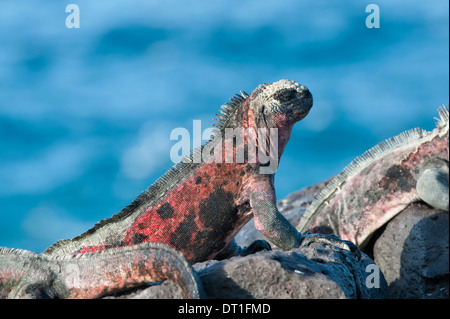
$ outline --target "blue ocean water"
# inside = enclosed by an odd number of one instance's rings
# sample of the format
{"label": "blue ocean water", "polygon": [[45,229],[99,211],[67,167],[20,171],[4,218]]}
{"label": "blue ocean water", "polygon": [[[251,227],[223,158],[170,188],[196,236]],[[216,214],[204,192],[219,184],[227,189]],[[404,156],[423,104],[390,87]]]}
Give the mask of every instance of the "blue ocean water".
{"label": "blue ocean water", "polygon": [[[314,106],[307,118],[296,125],[276,176],[277,196],[281,198],[296,190],[323,180],[337,173],[356,156],[380,141],[414,127],[433,129],[437,108],[449,101],[449,30],[448,1],[375,1],[380,9],[380,29],[370,29],[365,26],[367,1],[316,1],[312,0],[242,1],[151,1],[145,0],[99,1],[2,0],[0,4],[0,246],[28,249],[39,252],[57,240],[78,235],[98,221],[118,212],[171,166],[170,149],[175,142],[168,138],[175,127],[192,128],[193,119],[201,119],[203,128],[211,127],[213,116],[230,97],[241,90],[251,92],[258,84],[286,78],[297,81],[309,87],[314,97]],[[80,29],[66,29],[66,7],[71,2],[80,7]]]}

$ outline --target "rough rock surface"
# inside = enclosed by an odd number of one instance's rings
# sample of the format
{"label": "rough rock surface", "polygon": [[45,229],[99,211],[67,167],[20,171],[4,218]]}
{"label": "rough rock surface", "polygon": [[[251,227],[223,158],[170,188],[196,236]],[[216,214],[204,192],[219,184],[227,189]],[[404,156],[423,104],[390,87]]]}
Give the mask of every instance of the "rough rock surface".
{"label": "rough rock surface", "polygon": [[[211,261],[195,264],[194,267],[198,272],[206,293],[207,298],[259,299],[266,298],[304,298],[313,299],[336,298],[346,299],[367,298],[388,298],[388,287],[382,273],[378,271],[371,259],[364,254],[359,262],[348,252],[331,247],[318,245],[319,246],[304,247],[285,252],[278,250],[267,252],[262,252],[244,257],[236,257],[221,261]],[[118,298],[181,298],[181,292],[173,283],[168,281],[160,285],[155,285]]]}
{"label": "rough rock surface", "polygon": [[373,252],[375,261],[382,271],[389,285],[392,298],[449,298],[449,213],[445,211],[432,209],[424,204],[417,203],[410,206],[390,221],[374,245]]}
{"label": "rough rock surface", "polygon": [[[326,246],[312,246],[295,249],[288,252],[277,250],[266,252],[262,252],[244,257],[235,257],[224,261],[216,262],[198,271],[208,298],[283,298],[302,298],[313,299],[336,298],[354,299],[359,298],[389,298],[387,284],[381,272],[377,272],[377,283],[371,281],[372,271],[366,272],[366,267],[375,263],[364,254],[359,263],[353,255],[345,251]],[[378,288],[369,288],[373,283],[378,284]],[[202,268],[198,264],[195,268]],[[368,279],[369,284],[365,285]]]}

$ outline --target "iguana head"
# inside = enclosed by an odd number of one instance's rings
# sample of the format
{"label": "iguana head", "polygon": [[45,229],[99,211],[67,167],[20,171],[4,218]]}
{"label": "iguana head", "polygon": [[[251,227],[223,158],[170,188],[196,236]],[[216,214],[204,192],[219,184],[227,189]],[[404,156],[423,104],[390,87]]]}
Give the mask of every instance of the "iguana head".
{"label": "iguana head", "polygon": [[[241,131],[237,134],[236,130],[240,128],[248,131],[249,137],[247,144],[255,143],[256,147],[263,153],[271,153],[271,163],[278,162],[285,148],[288,141],[294,124],[304,118],[312,107],[313,101],[312,95],[306,87],[294,81],[285,80],[281,80],[276,82],[259,85],[250,95],[242,92],[234,97],[229,102],[222,106],[220,114],[216,114],[218,123],[215,126],[220,129],[215,133],[221,138],[225,135],[225,144],[229,145],[233,145],[233,139],[227,139],[226,130],[232,128],[233,130],[231,137],[238,134],[247,135],[247,131]],[[263,141],[266,140],[270,146],[264,146]],[[258,157],[257,162],[262,163],[265,161]]]}
{"label": "iguana head", "polygon": [[250,106],[254,112],[255,116],[255,123],[257,127],[275,128],[284,129],[293,125],[302,119],[307,115],[313,104],[313,99],[311,94],[307,87],[301,85],[294,81],[285,80],[281,80],[276,82],[267,84],[263,84],[257,87],[252,93],[250,97],[251,102]]}
{"label": "iguana head", "polygon": [[255,129],[264,128],[268,129],[273,128],[277,128],[277,143],[278,161],[280,158],[289,140],[293,126],[297,122],[304,118],[309,112],[313,104],[313,98],[308,88],[293,81],[285,80],[281,80],[273,83],[260,85],[250,95],[248,100],[250,101],[249,110],[249,127],[253,126]]}

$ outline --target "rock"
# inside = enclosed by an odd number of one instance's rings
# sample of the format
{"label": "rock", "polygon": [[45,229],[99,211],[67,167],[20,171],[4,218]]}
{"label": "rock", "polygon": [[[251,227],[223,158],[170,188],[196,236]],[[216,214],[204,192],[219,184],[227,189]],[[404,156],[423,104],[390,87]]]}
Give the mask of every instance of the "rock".
{"label": "rock", "polygon": [[[264,298],[306,298],[310,299],[339,298],[349,299],[366,298],[389,298],[387,284],[382,274],[371,259],[364,254],[359,262],[349,252],[326,246],[312,246],[304,247],[285,252],[278,250],[263,252],[243,257],[235,257],[224,261],[208,262],[206,267],[201,263],[193,266],[197,269],[208,298],[253,298],[257,299]],[[374,284],[378,286],[370,288]],[[371,281],[375,277],[375,281]]]}
{"label": "rock", "polygon": [[422,173],[418,181],[416,186],[418,195],[424,201],[434,208],[449,211],[449,169],[448,164],[441,167],[435,167],[427,169]]}
{"label": "rock", "polygon": [[373,252],[375,261],[385,276],[389,286],[392,298],[449,298],[449,213],[444,211],[433,209],[422,203],[417,203],[411,205],[390,221],[374,245]]}

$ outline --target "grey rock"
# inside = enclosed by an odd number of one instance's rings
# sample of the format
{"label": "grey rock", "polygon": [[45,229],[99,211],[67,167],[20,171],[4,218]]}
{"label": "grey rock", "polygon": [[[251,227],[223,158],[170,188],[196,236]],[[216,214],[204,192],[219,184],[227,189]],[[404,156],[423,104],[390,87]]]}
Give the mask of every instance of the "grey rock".
{"label": "grey rock", "polygon": [[427,169],[423,172],[418,180],[416,188],[418,194],[421,199],[430,205],[435,208],[444,210],[449,211],[449,171],[448,164],[441,167],[436,167]]}
{"label": "grey rock", "polygon": [[375,261],[385,276],[389,286],[392,298],[449,298],[449,213],[441,210],[432,209],[423,203],[417,203],[410,206],[390,221],[374,245],[373,252]]}
{"label": "grey rock", "polygon": [[[389,298],[387,284],[381,272],[377,272],[375,281],[371,281],[374,263],[365,253],[359,262],[349,252],[326,246],[312,246],[304,247],[285,252],[278,250],[263,252],[243,257],[235,257],[224,261],[209,262],[205,268],[203,264],[193,265],[198,270],[208,298],[222,298],[251,299],[277,298],[284,299],[290,298],[315,299],[330,299]],[[372,287],[375,283],[376,287]]]}

